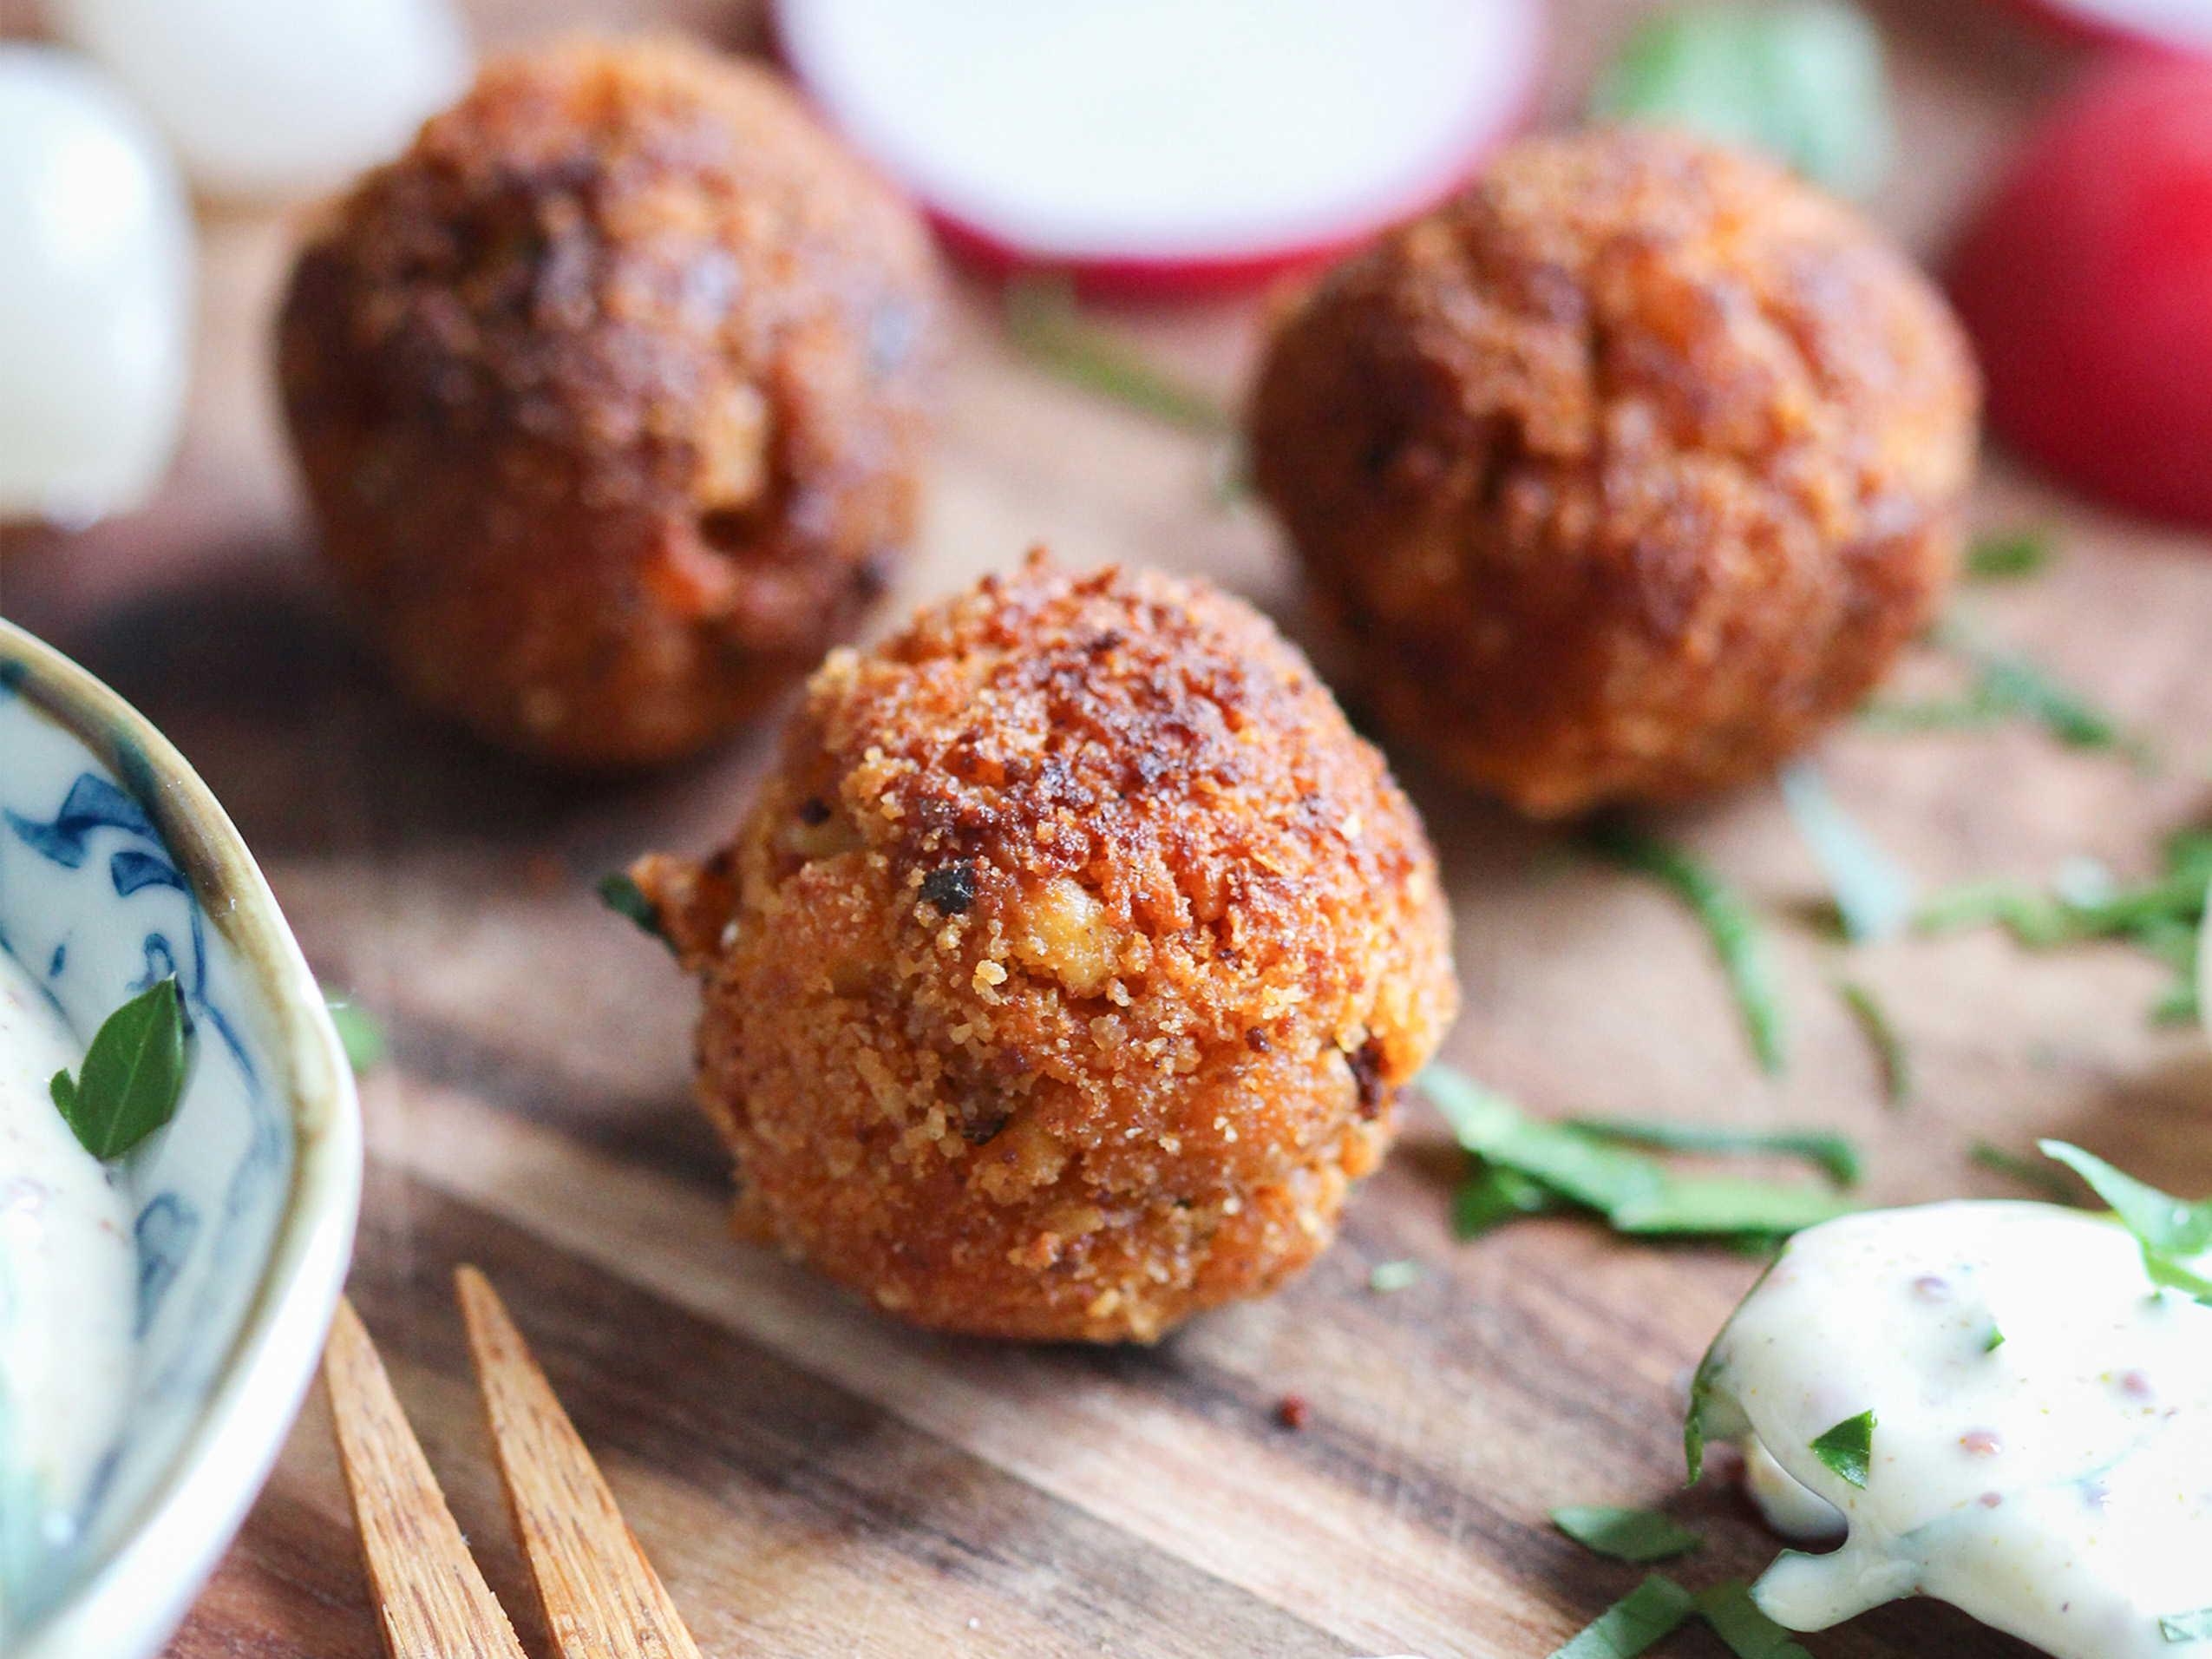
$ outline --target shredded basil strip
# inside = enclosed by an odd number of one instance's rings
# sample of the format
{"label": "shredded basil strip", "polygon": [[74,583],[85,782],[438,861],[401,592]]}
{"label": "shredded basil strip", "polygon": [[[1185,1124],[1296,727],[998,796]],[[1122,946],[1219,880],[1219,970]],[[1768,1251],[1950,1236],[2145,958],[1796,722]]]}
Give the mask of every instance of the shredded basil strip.
{"label": "shredded basil strip", "polygon": [[1654,1120],[1619,1120],[1578,1118],[1567,1120],[1567,1127],[1601,1140],[1676,1151],[1721,1154],[1774,1154],[1801,1158],[1820,1169],[1840,1186],[1851,1186],[1861,1177],[1861,1161],[1856,1149],[1845,1137],[1828,1131],[1810,1130],[1761,1130]]}
{"label": "shredded basil strip", "polygon": [[1977,1141],[1969,1148],[1969,1159],[1984,1168],[2038,1191],[2047,1202],[2071,1206],[2076,1203],[2076,1192],[2056,1170],[1986,1141]]}
{"label": "shredded basil strip", "polygon": [[2162,1636],[2169,1643],[2212,1639],[2212,1607],[2187,1613],[2161,1616],[2159,1623]]}
{"label": "shredded basil strip", "polygon": [[382,1063],[388,1052],[388,1039],[381,1023],[357,1005],[349,994],[324,989],[325,1006],[351,1070],[359,1077]]}
{"label": "shredded basil strip", "polygon": [[1692,1593],[1664,1575],[1653,1573],[1552,1655],[1549,1659],[1634,1659],[1669,1635],[1698,1610]]}
{"label": "shredded basil strip", "polygon": [[1738,1659],[1811,1659],[1807,1650],[1790,1638],[1792,1634],[1764,1614],[1753,1599],[1747,1583],[1736,1578],[1698,1591],[1695,1598],[1698,1610]]}
{"label": "shredded basil strip", "polygon": [[1872,990],[1861,982],[1846,980],[1837,983],[1837,993],[1874,1051],[1886,1102],[1893,1106],[1902,1105],[1911,1096],[1913,1083],[1909,1053],[1901,1036]]}
{"label": "shredded basil strip", "polygon": [[1755,911],[1738,892],[1709,868],[1675,846],[1614,824],[1593,831],[1587,844],[1596,856],[1626,871],[1646,876],[1670,889],[1690,907],[1705,927],[1731,986],[1749,1040],[1763,1071],[1779,1074],[1784,1065],[1783,1021],[1778,983],[1770,959],[1763,927]]}
{"label": "shredded basil strip", "polygon": [[2039,529],[2019,529],[1985,534],[1973,540],[1966,558],[1966,575],[1973,580],[2010,580],[2034,575],[2046,569],[2055,559],[2057,551],[2054,539],[2048,532]]}
{"label": "shredded basil strip", "polygon": [[1228,433],[1237,424],[1221,403],[1162,370],[1126,343],[1082,318],[1071,282],[1058,277],[1027,277],[1010,281],[1005,292],[1005,318],[1009,338],[1027,359],[1071,384],[1167,423],[1207,434]]}
{"label": "shredded basil strip", "polygon": [[[1678,1234],[1728,1239],[1756,1238],[1764,1248],[1774,1239],[1850,1210],[1825,1188],[1718,1177],[1676,1175],[1657,1160],[1607,1142],[1606,1131],[1640,1133],[1654,1144],[1664,1144],[1678,1125],[1555,1124],[1528,1116],[1508,1098],[1438,1061],[1424,1070],[1418,1085],[1445,1117],[1461,1145],[1479,1161],[1474,1176],[1456,1198],[1456,1224],[1463,1238],[1519,1216],[1567,1205],[1595,1211],[1618,1230],[1630,1234]],[[1694,1150],[1746,1150],[1711,1139]],[[1684,1138],[1698,1136],[1699,1126],[1681,1125]]]}
{"label": "shredded basil strip", "polygon": [[1369,1283],[1371,1291],[1378,1294],[1391,1294],[1405,1289],[1418,1282],[1423,1275],[1420,1263],[1410,1260],[1399,1260],[1378,1263],[1370,1272]]}
{"label": "shredded basil strip", "polygon": [[1854,1487],[1865,1489],[1870,1471],[1872,1438],[1878,1422],[1875,1412],[1869,1410],[1836,1424],[1810,1443],[1810,1448],[1831,1472]]}
{"label": "shredded basil strip", "polygon": [[2175,1198],[2132,1177],[2098,1157],[2069,1144],[2048,1139],[2038,1143],[2045,1156],[2071,1168],[2096,1191],[2138,1243],[2149,1275],[2156,1285],[2177,1290],[2212,1305],[2212,1282],[2196,1271],[2193,1262],[2212,1249],[2212,1199],[2193,1203]]}
{"label": "shredded basil strip", "polygon": [[1657,1511],[1613,1506],[1575,1506],[1550,1510],[1548,1518],[1563,1533],[1594,1552],[1612,1559],[1641,1564],[1674,1557],[1700,1547],[1703,1535]]}
{"label": "shredded basil strip", "polygon": [[1515,1170],[1478,1160],[1475,1172],[1459,1187],[1454,1197],[1453,1223],[1456,1237],[1465,1242],[1508,1222],[1561,1209],[1564,1203],[1548,1188]]}
{"label": "shredded basil strip", "polygon": [[184,1091],[192,1052],[183,1004],[176,977],[172,974],[120,1007],[104,1020],[88,1046],[78,1076],[73,1079],[66,1070],[57,1072],[49,1081],[50,1096],[77,1139],[91,1155],[105,1162],[123,1157],[172,1119]]}
{"label": "shredded basil strip", "polygon": [[1781,793],[1796,831],[1823,873],[1849,938],[1862,942],[1895,934],[1911,921],[1918,899],[1918,885],[1910,873],[1844,812],[1833,797],[1818,769],[1809,761],[1797,761],[1782,768],[1777,776]]}

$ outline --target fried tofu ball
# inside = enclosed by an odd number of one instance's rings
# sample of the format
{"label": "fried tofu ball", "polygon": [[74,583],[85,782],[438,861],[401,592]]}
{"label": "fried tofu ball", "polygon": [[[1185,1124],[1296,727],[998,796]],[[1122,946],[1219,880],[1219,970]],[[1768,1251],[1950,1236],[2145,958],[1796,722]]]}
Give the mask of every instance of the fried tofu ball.
{"label": "fried tofu ball", "polygon": [[926,236],[912,213],[831,140],[771,74],[677,42],[574,40],[490,64],[460,105],[428,122],[405,156],[366,178],[301,254],[282,313],[279,354],[285,403],[332,574],[408,692],[497,743],[566,764],[618,767],[667,761],[711,743],[807,673],[886,584],[913,531],[931,400],[938,278]]}
{"label": "fried tofu ball", "polygon": [[1376,1166],[1392,1137],[1397,1092],[1429,1057],[1456,1007],[1445,909],[1432,854],[1413,810],[1298,652],[1240,600],[1155,574],[1070,574],[1040,560],[924,614],[874,652],[834,652],[812,680],[776,771],[731,845],[702,865],[651,856],[632,873],[705,995],[697,1042],[701,1098],[736,1157],[741,1222],[906,1321],[1011,1339],[1152,1340],[1193,1311],[1274,1289],[1327,1246],[1350,1184]]}
{"label": "fried tofu ball", "polygon": [[1953,572],[1977,441],[1979,382],[1961,333],[1938,292],[1866,223],[1770,165],[1679,134],[1621,128],[1515,145],[1461,196],[1330,272],[1275,330],[1248,421],[1256,479],[1302,557],[1316,600],[1351,652],[1353,689],[1385,730],[1460,778],[1548,817],[1614,802],[1679,800],[1762,775],[1858,701],[1933,613]]}

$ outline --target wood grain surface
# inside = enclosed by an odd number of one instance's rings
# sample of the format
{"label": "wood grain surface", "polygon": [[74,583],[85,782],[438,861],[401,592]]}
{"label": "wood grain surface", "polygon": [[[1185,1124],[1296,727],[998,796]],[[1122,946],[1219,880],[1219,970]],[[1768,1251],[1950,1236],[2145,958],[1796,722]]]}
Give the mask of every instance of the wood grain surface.
{"label": "wood grain surface", "polygon": [[[1555,1537],[1543,1514],[1557,1504],[1661,1504],[1711,1532],[1690,1581],[1756,1572],[1777,1547],[1724,1482],[1678,1494],[1685,1370],[1757,1270],[1727,1252],[1619,1243],[1574,1221],[1537,1220],[1461,1246],[1446,1224],[1456,1158],[1425,1109],[1316,1270],[1276,1299],[1205,1317],[1151,1350],[1006,1348],[910,1333],[728,1234],[726,1163],[687,1098],[692,993],[657,947],[599,909],[589,881],[646,848],[711,846],[733,825],[769,747],[766,729],[673,774],[583,788],[489,754],[408,711],[349,645],[315,576],[268,389],[267,319],[297,222],[214,213],[206,231],[203,358],[187,449],[173,487],[147,512],[75,537],[21,533],[0,544],[0,605],[133,698],[193,757],[263,862],[311,961],[389,1025],[393,1058],[363,1085],[372,1159],[352,1292],[466,1534],[533,1656],[550,1652],[506,1518],[450,1287],[456,1262],[479,1263],[500,1290],[707,1655],[1543,1656],[1639,1578]],[[1447,1054],[1541,1109],[1833,1126],[1862,1140],[1877,1200],[2005,1192],[1967,1149],[2062,1134],[2185,1191],[2212,1190],[2212,1066],[2201,1035],[2147,1023],[2164,972],[2118,947],[2030,957],[1988,933],[1845,950],[1798,921],[1821,890],[1770,789],[1656,821],[1727,870],[1776,915],[1791,1025],[1787,1076],[1760,1077],[1698,931],[1675,904],[1398,758],[1446,867],[1468,1006]],[[2017,730],[1902,738],[1847,731],[1821,751],[1838,798],[1929,884],[1999,871],[2041,877],[2074,852],[2142,872],[2162,831],[2204,811],[2212,744],[2212,552],[2200,540],[2102,515],[1989,457],[1975,512],[1985,526],[2051,525],[2066,549],[2054,574],[1968,596],[1986,631],[2049,662],[2159,740],[2156,774]],[[1206,572],[1301,632],[1294,574],[1264,516],[1217,499],[1211,446],[1054,381],[1006,346],[987,294],[965,290],[951,401],[920,555],[885,618],[1047,541],[1071,562],[1118,560]],[[2081,60],[1988,0],[1888,0],[1906,160],[1876,213],[1911,248],[1933,257],[2008,137]],[[180,1658],[373,1656],[378,1643],[320,1398],[173,1651]],[[1254,353],[1258,302],[1114,316],[1149,351],[1233,399]],[[1821,1659],[2026,1652],[1936,1604],[1890,1606],[1807,1643]],[[715,6],[501,0],[478,8],[487,38],[513,39],[580,19],[672,17],[741,44],[757,30]],[[1619,0],[1564,0],[1543,118],[1561,121],[1635,8]],[[1910,1046],[1920,1087],[1904,1110],[1884,1109],[1873,1058],[1833,991],[1846,969],[1882,994]],[[1375,1295],[1371,1268],[1409,1257],[1425,1269],[1410,1289]],[[1721,1646],[1693,1627],[1663,1651],[1711,1658]],[[1282,1426],[1286,1394],[1306,1402],[1305,1428]]]}

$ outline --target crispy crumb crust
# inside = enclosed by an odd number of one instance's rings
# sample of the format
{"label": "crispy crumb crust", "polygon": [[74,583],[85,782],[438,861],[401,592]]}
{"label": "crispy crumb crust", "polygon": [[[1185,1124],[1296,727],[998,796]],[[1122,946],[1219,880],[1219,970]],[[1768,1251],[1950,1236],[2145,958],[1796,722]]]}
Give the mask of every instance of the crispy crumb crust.
{"label": "crispy crumb crust", "polygon": [[1277,327],[1249,416],[1256,479],[1302,555],[1316,596],[1354,655],[1356,689],[1388,731],[1465,779],[1546,816],[1614,801],[1684,798],[1762,774],[1858,700],[1933,613],[1953,567],[1977,438],[1979,384],[1963,337],[1939,293],[1864,222],[1766,163],[1664,132],[1620,128],[1516,145],[1459,198],[1331,272]]}
{"label": "crispy crumb crust", "polygon": [[698,1042],[701,1098],[737,1157],[743,1217],[795,1254],[913,1323],[1019,1339],[1151,1340],[1194,1310],[1273,1289],[1325,1248],[1350,1183],[1375,1167],[1392,1136],[1396,1092],[1428,1058],[1456,1007],[1445,908],[1423,830],[1375,751],[1355,736],[1304,659],[1240,600],[1152,573],[1070,575],[1039,557],[930,612],[870,654],[836,651],[813,679],[774,774],[732,845],[703,865],[649,856],[632,872],[706,993]]}
{"label": "crispy crumb crust", "polygon": [[280,367],[286,409],[332,573],[410,692],[497,742],[566,763],[620,765],[664,761],[710,743],[805,674],[884,587],[913,534],[934,372],[938,277],[926,235],[909,210],[821,131],[768,72],[677,42],[575,40],[490,63],[464,102],[427,124],[404,158],[366,177],[301,253],[280,321]]}

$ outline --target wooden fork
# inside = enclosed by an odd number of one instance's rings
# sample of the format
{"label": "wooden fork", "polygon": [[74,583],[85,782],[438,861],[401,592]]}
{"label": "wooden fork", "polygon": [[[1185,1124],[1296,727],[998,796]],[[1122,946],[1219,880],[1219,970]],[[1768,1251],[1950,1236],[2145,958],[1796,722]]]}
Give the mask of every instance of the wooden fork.
{"label": "wooden fork", "polygon": [[[658,1577],[622,1518],[606,1484],[488,1280],[471,1266],[456,1269],[456,1288],[509,1508],[559,1659],[699,1659],[698,1651]],[[326,1349],[324,1372],[364,1560],[390,1659],[524,1659],[510,1622],[468,1551],[365,1329],[348,1302],[341,1300]]]}

